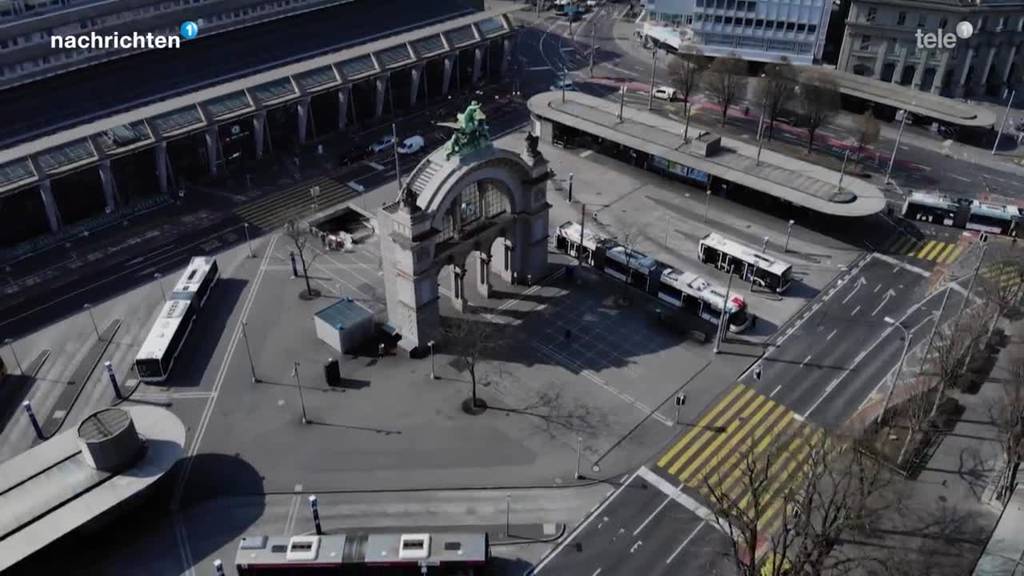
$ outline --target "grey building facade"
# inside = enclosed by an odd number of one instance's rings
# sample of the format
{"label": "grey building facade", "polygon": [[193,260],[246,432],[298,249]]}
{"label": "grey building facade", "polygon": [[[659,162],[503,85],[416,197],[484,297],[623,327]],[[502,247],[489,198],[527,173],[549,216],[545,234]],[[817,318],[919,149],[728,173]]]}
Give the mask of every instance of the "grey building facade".
{"label": "grey building facade", "polygon": [[[1009,90],[1022,87],[1024,71],[1024,0],[977,0],[969,3],[952,0],[853,0],[837,65],[840,70],[949,97],[1001,97]],[[953,47],[921,45],[919,31],[924,34],[953,33],[960,21],[970,22],[974,33],[967,39],[956,38]]]}

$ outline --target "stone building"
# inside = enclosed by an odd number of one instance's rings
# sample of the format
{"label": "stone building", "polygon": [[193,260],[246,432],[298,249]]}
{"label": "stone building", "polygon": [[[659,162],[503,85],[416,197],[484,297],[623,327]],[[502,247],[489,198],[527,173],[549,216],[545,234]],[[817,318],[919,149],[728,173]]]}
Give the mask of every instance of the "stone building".
{"label": "stone building", "polygon": [[[838,63],[838,69],[940,95],[962,98],[982,96],[1001,97],[1009,90],[1022,87],[1024,58],[1024,0],[853,0],[849,14]],[[956,37],[956,26],[963,21],[969,22],[974,32],[967,38]],[[929,40],[952,33],[951,47],[935,46]]]}

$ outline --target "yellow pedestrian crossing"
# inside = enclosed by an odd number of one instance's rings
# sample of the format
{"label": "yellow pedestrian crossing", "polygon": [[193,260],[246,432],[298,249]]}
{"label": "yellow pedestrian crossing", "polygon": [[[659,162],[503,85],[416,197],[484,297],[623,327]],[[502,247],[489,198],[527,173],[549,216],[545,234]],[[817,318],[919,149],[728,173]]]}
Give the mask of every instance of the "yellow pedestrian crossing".
{"label": "yellow pedestrian crossing", "polygon": [[[824,431],[804,421],[784,406],[744,385],[737,384],[656,461],[657,467],[700,493],[714,503],[712,493],[740,507],[749,515],[757,514],[760,518],[759,524],[766,534],[777,527],[789,488],[800,480],[814,444],[824,442]],[[759,467],[766,480],[758,491],[758,502],[751,502],[751,483],[748,476],[752,466]]]}
{"label": "yellow pedestrian crossing", "polygon": [[[354,195],[354,191],[340,182],[328,177],[321,177],[300,183],[266,197],[256,200],[238,208],[235,213],[246,222],[266,230],[282,225],[290,217],[297,215],[308,215],[340,203]],[[310,191],[315,186],[319,188],[315,201]]]}
{"label": "yellow pedestrian crossing", "polygon": [[979,274],[989,282],[997,285],[1000,292],[1007,294],[1011,294],[1015,292],[1024,292],[1024,290],[1021,286],[1024,281],[1024,263],[1013,261],[1004,261],[990,264],[983,266]]}
{"label": "yellow pedestrian crossing", "polygon": [[933,240],[924,240],[920,241],[908,236],[901,236],[890,244],[887,249],[889,253],[901,255],[941,264],[949,264],[956,260],[962,252],[962,248],[958,243]]}

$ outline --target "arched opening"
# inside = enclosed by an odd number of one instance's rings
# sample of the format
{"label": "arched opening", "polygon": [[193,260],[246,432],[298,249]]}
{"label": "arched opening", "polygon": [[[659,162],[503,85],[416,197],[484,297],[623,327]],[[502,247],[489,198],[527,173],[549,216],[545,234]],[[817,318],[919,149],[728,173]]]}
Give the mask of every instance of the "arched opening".
{"label": "arched opening", "polygon": [[930,91],[933,87],[937,72],[935,68],[929,67],[924,70],[921,84],[920,89],[924,91]]}
{"label": "arched opening", "polygon": [[911,84],[916,73],[916,66],[909,64],[905,65],[902,71],[899,84],[906,86]]}
{"label": "arched opening", "polygon": [[881,73],[880,78],[883,82],[891,82],[895,72],[896,65],[892,62],[888,62],[883,65]]}
{"label": "arched opening", "polygon": [[854,65],[852,70],[855,75],[864,76],[870,76],[874,70],[868,65],[863,63],[859,63]]}

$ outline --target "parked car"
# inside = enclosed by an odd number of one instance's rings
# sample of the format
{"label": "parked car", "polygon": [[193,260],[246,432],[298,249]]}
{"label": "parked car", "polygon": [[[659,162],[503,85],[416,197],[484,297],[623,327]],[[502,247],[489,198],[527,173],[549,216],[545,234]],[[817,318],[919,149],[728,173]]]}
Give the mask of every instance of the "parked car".
{"label": "parked car", "polygon": [[369,146],[369,151],[372,153],[378,153],[386,150],[390,148],[394,145],[394,140],[393,136],[388,135],[378,140]]}
{"label": "parked car", "polygon": [[664,86],[659,86],[654,89],[653,94],[654,98],[669,101],[675,100],[677,96],[677,92],[675,88]]}
{"label": "parked car", "polygon": [[425,141],[423,137],[418,135],[414,135],[404,140],[397,148],[398,153],[404,155],[413,154],[421,150],[425,146]]}
{"label": "parked car", "polygon": [[567,78],[556,81],[550,88],[551,91],[559,91],[563,90],[570,91],[577,91],[572,80]]}

